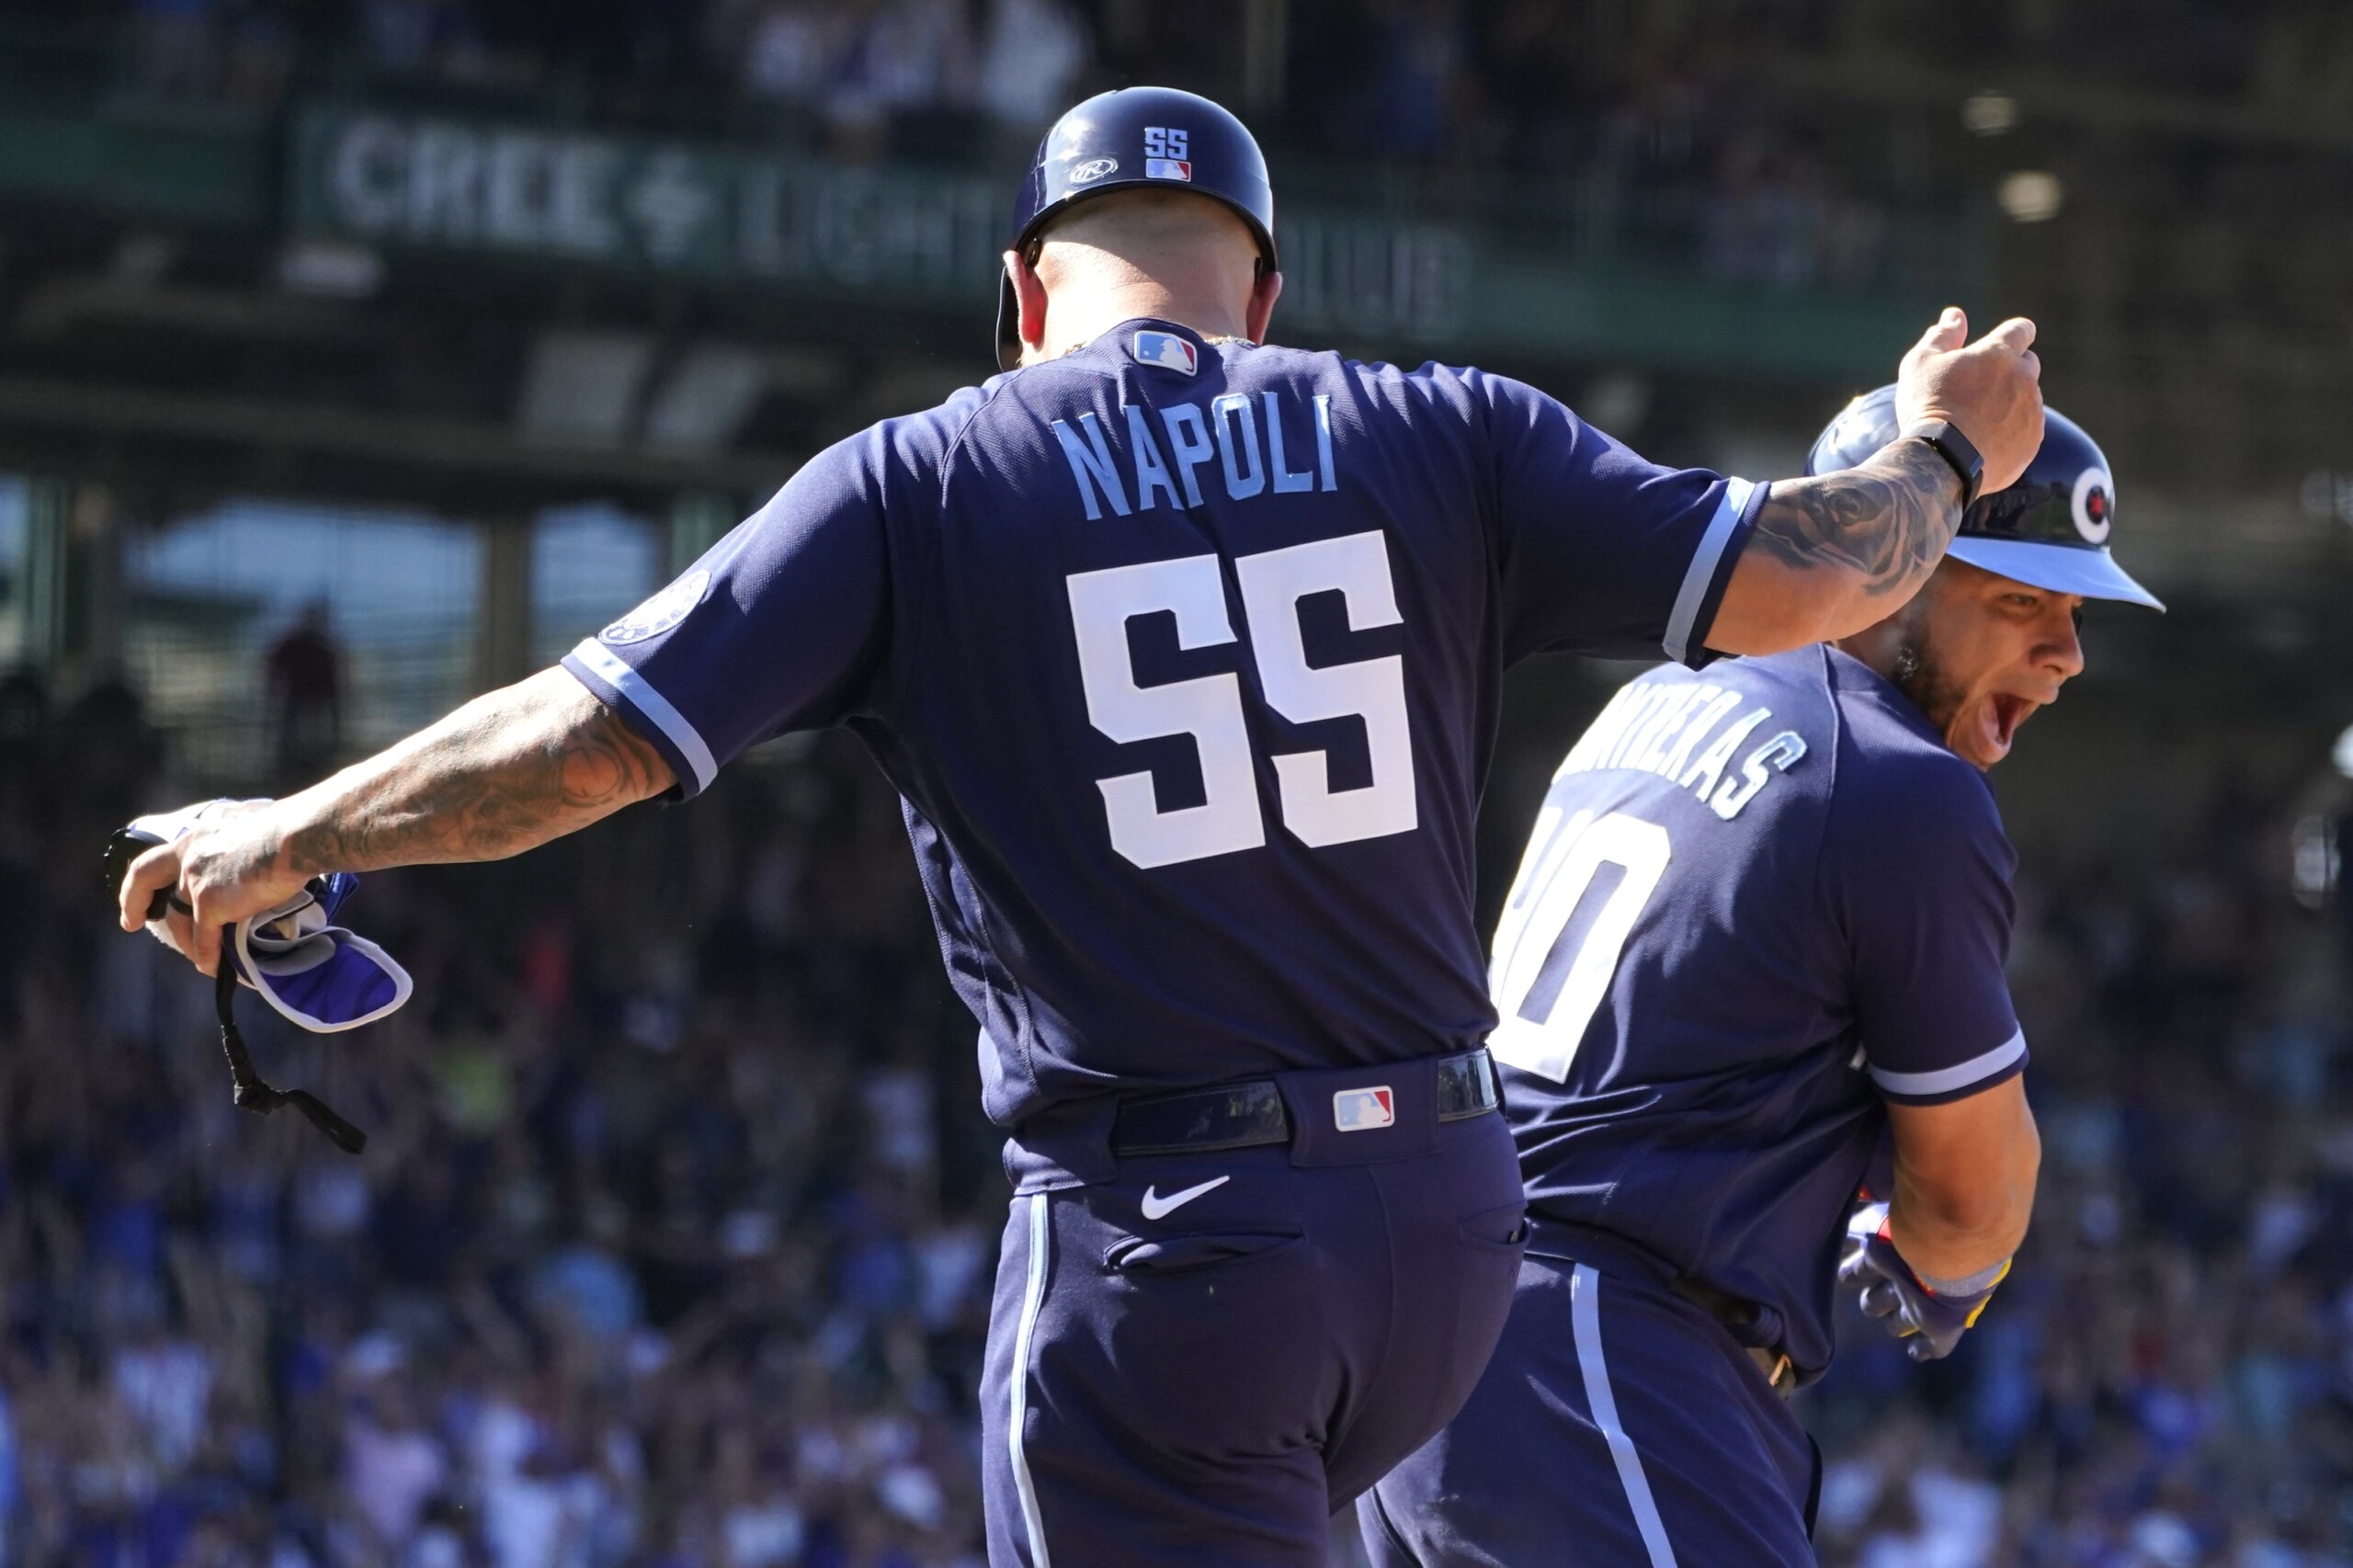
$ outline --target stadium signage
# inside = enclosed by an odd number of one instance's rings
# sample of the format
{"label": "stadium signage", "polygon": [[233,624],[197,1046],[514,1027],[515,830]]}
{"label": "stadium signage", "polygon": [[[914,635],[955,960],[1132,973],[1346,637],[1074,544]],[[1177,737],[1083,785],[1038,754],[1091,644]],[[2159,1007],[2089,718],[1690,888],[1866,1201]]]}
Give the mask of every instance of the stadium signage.
{"label": "stadium signage", "polygon": [[[723,283],[780,285],[820,294],[872,294],[951,308],[984,305],[993,298],[1006,207],[1001,183],[980,175],[898,165],[850,166],[807,155],[338,104],[313,106],[295,118],[290,222],[294,231],[383,245],[590,265]],[[1304,327],[1436,343],[1460,336],[1476,285],[1474,244],[1456,226],[1309,210],[1287,212],[1279,237],[1286,261],[1285,320]]]}
{"label": "stadium signage", "polygon": [[986,300],[995,262],[999,204],[978,178],[916,170],[846,167],[816,160],[692,144],[373,110],[317,108],[298,117],[291,218],[295,229],[405,247],[462,250],[688,275],[713,280],[762,278]]}

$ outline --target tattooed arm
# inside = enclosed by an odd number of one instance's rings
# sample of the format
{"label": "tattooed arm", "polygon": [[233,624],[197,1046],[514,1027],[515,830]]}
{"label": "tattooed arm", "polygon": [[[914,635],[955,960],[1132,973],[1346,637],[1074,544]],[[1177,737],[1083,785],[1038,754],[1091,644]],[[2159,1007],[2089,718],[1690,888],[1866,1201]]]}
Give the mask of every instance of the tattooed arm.
{"label": "tattooed arm", "polygon": [[671,788],[673,772],[654,749],[564,670],[555,667],[472,701],[427,729],[299,794],[279,801],[226,804],[207,812],[183,838],[151,850],[135,863],[121,890],[121,923],[134,931],[154,890],[173,887],[191,909],[168,915],[165,937],[209,974],[219,961],[220,927],[283,903],[312,875],[333,870],[364,871],[410,864],[497,859],[535,847]]}
{"label": "tattooed arm", "polygon": [[1875,623],[1904,604],[1934,571],[1960,524],[1961,486],[1954,470],[1923,441],[1898,441],[1857,468],[1772,485],[1733,575],[1708,640],[1711,648],[1732,653],[1765,653],[1848,635]]}
{"label": "tattooed arm", "polygon": [[[1960,524],[1961,486],[1952,468],[1922,441],[1899,440],[1853,470],[1773,483],[1727,586],[1707,640],[1710,647],[1724,653],[1769,653],[1857,633],[1900,609],[1933,574]],[[1977,445],[1984,463],[1981,491],[1987,494],[2014,483],[2040,445],[2043,421],[2032,323],[2013,319],[1970,345],[1961,312],[1949,309],[1904,358],[1899,370],[1896,400],[1906,429],[1932,420],[1948,420]]]}
{"label": "tattooed arm", "polygon": [[671,770],[651,745],[568,673],[557,667],[473,700],[423,732],[276,805],[276,863],[299,877],[334,870],[370,870],[399,865],[504,858],[576,830],[672,786]]}

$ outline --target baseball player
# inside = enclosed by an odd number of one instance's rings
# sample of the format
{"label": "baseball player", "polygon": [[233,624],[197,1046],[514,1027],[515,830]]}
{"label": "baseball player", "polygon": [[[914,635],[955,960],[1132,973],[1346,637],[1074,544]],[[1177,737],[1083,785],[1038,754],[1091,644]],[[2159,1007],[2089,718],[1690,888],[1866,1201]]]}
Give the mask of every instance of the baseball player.
{"label": "baseball player", "polygon": [[[2020,1080],[2028,1051],[2004,981],[2014,858],[1982,773],[2006,756],[2020,725],[2084,666],[2077,623],[2089,597],[2161,607],[2109,555],[2115,489],[2104,457],[2081,428],[2054,412],[2023,477],[1972,500],[1949,555],[1920,596],[1870,629],[1825,644],[1693,672],[1664,667],[1626,685],[1572,750],[1556,775],[1495,936],[1491,976],[1502,1021],[1491,1038],[1531,1206],[1532,1233],[1510,1322],[1479,1386],[1454,1422],[1362,1500],[1359,1517],[1376,1563],[1646,1567],[1809,1564],[1818,1455],[1783,1400],[1828,1364],[1836,1278],[1846,1278],[1921,1360],[1945,1356],[1984,1307],[2027,1227],[2040,1147]],[[1901,392],[1890,386],[1850,404],[1814,446],[1809,472],[1847,472],[1900,438]],[[1856,1204],[1870,1163],[1892,1132],[1893,1165]]]}
{"label": "baseball player", "polygon": [[1852,471],[1770,486],[1651,465],[1527,386],[1470,369],[1398,368],[1261,345],[1280,290],[1266,164],[1245,127],[1205,98],[1142,87],[1090,98],[1053,126],[1020,193],[1002,289],[998,377],[827,449],[688,573],[550,669],[290,800],[216,810],[138,864],[122,894],[126,926],[167,885],[194,904],[167,932],[209,968],[221,923],[271,905],[313,870],[509,856],[651,796],[693,797],[743,749],[784,731],[847,724],[898,788],[949,975],[979,1022],[985,1109],[1006,1128],[1014,1186],[983,1387],[990,1561],[1034,1567],[1320,1563],[1330,1515],[1434,1432],[1468,1392],[1502,1324],[1518,1270],[1524,1201],[1483,1040],[1493,1022],[1473,922],[1472,824],[1506,666],[1538,651],[1763,653],[1861,631],[1925,582],[1958,523],[1965,474],[2015,478],[2041,436],[2031,324],[2012,321],[1972,345],[1957,310],[1933,325],[1902,367],[1906,438]]}

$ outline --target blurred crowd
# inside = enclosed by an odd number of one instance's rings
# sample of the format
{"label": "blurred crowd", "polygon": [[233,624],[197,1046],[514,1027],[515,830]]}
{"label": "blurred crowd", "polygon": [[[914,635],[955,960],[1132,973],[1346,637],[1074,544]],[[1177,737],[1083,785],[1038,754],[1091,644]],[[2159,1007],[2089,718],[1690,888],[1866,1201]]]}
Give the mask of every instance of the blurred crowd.
{"label": "blurred crowd", "polygon": [[559,10],[515,0],[0,0],[0,6],[117,40],[131,85],[154,93],[274,105],[306,63],[377,79],[555,94],[623,115],[686,103],[798,106],[841,122],[944,114],[1002,122],[1027,138],[1079,95],[1131,79],[1195,85],[1233,99],[1265,130],[1345,156],[1480,164],[1500,159],[1556,173],[1607,147],[1631,160],[1677,162],[1709,146],[1737,85],[1722,79],[1710,39],[1679,24],[1620,26],[1602,10],[1539,0],[1242,0],[1208,14],[1124,0],[577,0]]}
{"label": "blurred crowd", "polygon": [[[1665,238],[1733,280],[1781,289],[1867,281],[1883,256],[1886,206],[1899,195],[1872,157],[1836,159],[1818,133],[1745,90],[1744,60],[1701,29],[1610,26],[1610,17],[1547,0],[1242,0],[1209,12],[1123,0],[581,0],[556,9],[511,0],[0,0],[108,40],[120,86],[153,98],[213,98],[268,109],[294,100],[305,84],[438,94],[461,106],[506,112],[542,105],[614,124],[810,140],[840,158],[1019,159],[1060,110],[1091,91],[1138,80],[1202,88],[1240,108],[1291,170],[1312,164],[1342,183],[1417,176],[1442,210],[1479,199],[1552,210],[1573,186],[1588,230]],[[1915,205],[1943,193],[1901,192]]]}
{"label": "blurred crowd", "polygon": [[2029,1083],[2045,1149],[2035,1224],[2014,1275],[1951,1361],[1922,1369],[1852,1313],[1833,1375],[1801,1403],[1832,1458],[1822,1501],[1825,1562],[1855,1568],[2311,1568],[2353,1562],[2353,1117],[2348,1117],[2347,926],[2341,911],[2302,911],[2289,898],[2281,824],[2252,800],[2226,799],[2204,832],[2101,873],[2063,879],[2024,867],[2013,984],[2034,1055]]}
{"label": "blurred crowd", "polygon": [[[191,789],[132,691],[107,685],[65,703],[22,678],[0,681],[0,1568],[949,1568],[978,1563],[976,1382],[1005,1187],[981,1117],[970,1020],[945,988],[893,801],[855,747],[837,736],[737,767],[693,808],[644,807],[518,863],[370,877],[350,916],[415,973],[417,996],[398,1017],[347,1037],[299,1036],[245,995],[244,1029],[273,1081],[313,1088],[373,1134],[363,1159],[339,1155],[301,1121],[233,1110],[205,985],[154,944],[114,932],[97,870],[108,830]],[[99,42],[109,90],[145,101],[280,109],[315,83],[502,114],[547,108],[602,124],[812,138],[843,158],[1020,155],[1068,101],[1121,80],[1171,80],[1230,95],[1285,161],[1419,182],[1426,202],[1518,186],[1654,212],[1719,275],[1779,290],[1858,282],[1882,261],[1887,213],[1937,183],[1904,135],[1829,142],[1800,112],[1745,90],[1768,35],[1828,46],[1870,28],[1953,70],[2017,57],[2180,93],[2353,109],[2353,12],[2307,0],[2019,0],[1956,23],[1951,6],[1749,0],[1711,8],[1543,0],[1245,0],[1210,8],[1101,0],[0,0],[0,42],[59,30]],[[1800,1400],[1828,1456],[1820,1538],[1832,1568],[2353,1568],[2353,1142],[2347,926],[2289,900],[2274,801],[2226,796],[2201,830],[2092,872],[2024,866],[2015,974],[2046,1153],[2039,1218],[2018,1271],[1952,1361],[1922,1369],[1858,1319],[1833,1375]],[[342,676],[293,635],[269,660],[277,772],[301,776],[339,744]]]}
{"label": "blurred crowd", "polygon": [[[1723,280],[1781,292],[1881,285],[1920,263],[1890,231],[1897,214],[1946,225],[1984,204],[1985,174],[1953,149],[1949,80],[1913,107],[1910,93],[1823,94],[1824,61],[1858,83],[1970,72],[2047,81],[2061,68],[2088,86],[2254,99],[2295,111],[2353,112],[2353,22],[2339,8],[2282,0],[2226,6],[2220,0],[2047,0],[1959,12],[1921,0],[1856,8],[1810,0],[1749,0],[1706,8],[1563,0],[1231,0],[1208,9],[1133,0],[577,0],[558,7],[516,0],[0,0],[0,18],[81,38],[107,59],[108,92],[278,109],[315,91],[390,93],[471,110],[821,146],[838,158],[1017,162],[1058,111],[1088,92],[1149,81],[1207,90],[1245,113],[1294,184],[1311,174],[1338,188],[1406,187],[1425,209],[1519,218],[1543,245],[1576,244],[1590,266],[1612,244],[1696,262]],[[1839,133],[1860,110],[1884,126],[1869,138]],[[2194,164],[2175,173],[2192,198],[2208,196]],[[1914,110],[1935,101],[1934,129]]]}
{"label": "blurred crowd", "polygon": [[[317,1091],[374,1134],[364,1158],[341,1155],[292,1117],[260,1122],[232,1109],[204,985],[155,944],[111,929],[94,853],[108,828],[178,788],[133,696],[109,686],[55,713],[17,682],[0,696],[0,1565],[23,1568],[962,1568],[978,1562],[976,1387],[1004,1186],[978,1107],[970,1025],[943,987],[890,792],[840,737],[738,767],[694,808],[645,807],[517,863],[374,877],[350,915],[414,969],[417,996],[395,1017],[349,1037],[296,1036],[246,995],[244,1026],[269,1076]],[[2319,1568],[2353,1562],[2353,1128],[2345,1114],[2344,923],[2289,903],[2261,809],[2243,800],[2219,809],[2210,831],[2105,875],[2025,879],[2015,971],[2047,1153],[2039,1220],[2017,1274],[1954,1359],[1923,1369],[1858,1318],[1833,1376],[1801,1400],[1828,1454],[1821,1540],[1832,1568]]]}
{"label": "blurred crowd", "polygon": [[747,768],[689,812],[646,806],[584,838],[509,866],[370,879],[348,915],[413,970],[417,996],[402,1014],[351,1036],[298,1036],[244,993],[242,1023],[266,1075],[313,1090],[372,1134],[364,1158],[344,1156],[291,1115],[262,1122],[233,1108],[205,983],[154,943],[108,930],[96,852],[110,827],[157,801],[164,753],[128,691],[110,686],[53,715],[19,682],[0,692],[0,884],[9,888],[0,993],[0,1563],[9,1568],[959,1568],[978,1562],[975,1393],[1004,1189],[978,1105],[971,1032],[942,983],[893,801],[850,747],[824,744],[788,768]]}

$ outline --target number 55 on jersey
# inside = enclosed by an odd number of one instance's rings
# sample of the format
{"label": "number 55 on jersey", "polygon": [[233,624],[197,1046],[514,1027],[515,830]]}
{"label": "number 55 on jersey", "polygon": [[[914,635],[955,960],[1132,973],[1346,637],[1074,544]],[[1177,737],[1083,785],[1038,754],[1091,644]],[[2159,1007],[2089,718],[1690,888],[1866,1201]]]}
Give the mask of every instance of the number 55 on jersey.
{"label": "number 55 on jersey", "polygon": [[574,673],[629,708],[672,755],[682,794],[698,793],[728,757],[783,730],[842,722],[865,740],[899,790],[951,979],[984,1028],[983,1089],[991,1115],[1013,1122],[1073,1097],[1475,1049],[1493,1021],[1475,925],[1473,831],[1504,668],[1539,651],[1704,659],[1705,636],[1763,492],[1741,481],[1649,465],[1533,389],[1473,370],[1409,369],[1205,338],[1172,322],[1138,321],[910,418],[891,420],[822,454],[655,606],[574,651]]}

